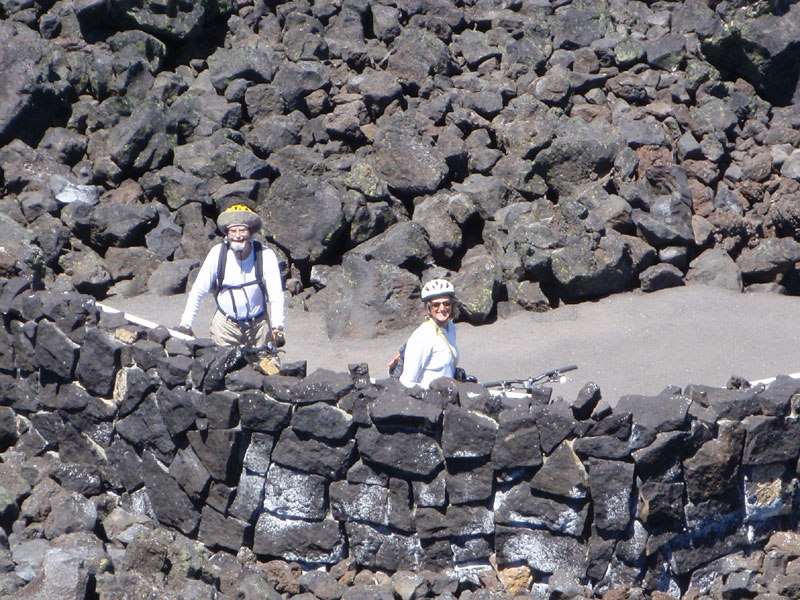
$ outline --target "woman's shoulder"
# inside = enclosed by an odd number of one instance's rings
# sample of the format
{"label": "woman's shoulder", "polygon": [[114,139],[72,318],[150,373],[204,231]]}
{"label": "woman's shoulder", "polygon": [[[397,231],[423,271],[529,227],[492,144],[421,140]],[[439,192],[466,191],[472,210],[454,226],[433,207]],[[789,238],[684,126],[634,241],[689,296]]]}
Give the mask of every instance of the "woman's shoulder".
{"label": "woman's shoulder", "polygon": [[435,330],[431,327],[431,323],[427,320],[424,321],[418,325],[410,335],[409,340],[413,339],[417,339],[430,336],[428,335]]}

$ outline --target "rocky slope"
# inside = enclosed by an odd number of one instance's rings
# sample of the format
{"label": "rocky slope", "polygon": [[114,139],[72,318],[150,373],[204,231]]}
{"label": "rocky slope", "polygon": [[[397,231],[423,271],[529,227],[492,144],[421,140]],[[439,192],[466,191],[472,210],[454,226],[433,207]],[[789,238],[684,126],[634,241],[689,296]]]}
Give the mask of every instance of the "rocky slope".
{"label": "rocky slope", "polygon": [[34,274],[52,289],[73,288],[96,295],[178,292],[215,239],[214,219],[223,203],[244,198],[254,200],[284,261],[288,289],[311,309],[328,311],[328,332],[362,337],[409,324],[421,278],[450,273],[459,288],[467,319],[478,324],[494,317],[499,306],[538,310],[636,288],[651,290],[702,280],[730,288],[799,293],[796,195],[800,190],[800,6],[793,1],[649,2],[618,0],[405,0],[144,2],[140,0],[1,0],[0,5],[0,243],[0,268],[5,275]]}

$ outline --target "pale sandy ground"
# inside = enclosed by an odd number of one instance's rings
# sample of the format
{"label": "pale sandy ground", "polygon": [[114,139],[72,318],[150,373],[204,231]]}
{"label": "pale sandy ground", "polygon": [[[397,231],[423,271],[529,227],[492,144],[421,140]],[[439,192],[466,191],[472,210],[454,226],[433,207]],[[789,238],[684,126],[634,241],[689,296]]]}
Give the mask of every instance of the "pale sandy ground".
{"label": "pale sandy ground", "polygon": [[[528,376],[573,363],[580,368],[570,374],[572,381],[554,386],[554,394],[571,401],[586,382],[598,383],[604,396],[613,406],[622,394],[655,395],[669,385],[704,384],[723,387],[733,374],[753,380],[800,372],[797,348],[796,324],[800,318],[800,299],[769,294],[742,294],[705,286],[687,286],[650,294],[630,293],[610,297],[599,301],[561,307],[546,313],[518,312],[495,323],[478,327],[458,323],[460,365],[483,381]],[[346,370],[348,363],[368,362],[372,377],[386,377],[385,363],[410,334],[411,328],[388,336],[369,340],[327,339],[323,315],[292,308],[287,315],[287,344],[284,360],[307,360],[309,372],[319,368]],[[186,296],[164,297],[143,296],[108,300],[104,303],[167,326],[177,325]],[[195,323],[195,334],[206,337],[214,302],[207,298]]]}

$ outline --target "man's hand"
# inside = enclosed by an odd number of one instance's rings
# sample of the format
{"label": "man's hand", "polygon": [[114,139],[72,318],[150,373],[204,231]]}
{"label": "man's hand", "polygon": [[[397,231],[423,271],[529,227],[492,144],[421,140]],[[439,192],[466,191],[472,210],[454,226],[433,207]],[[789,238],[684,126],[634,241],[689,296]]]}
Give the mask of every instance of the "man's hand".
{"label": "man's hand", "polygon": [[283,329],[273,328],[272,333],[272,340],[275,347],[279,348],[285,345],[286,341]]}
{"label": "man's hand", "polygon": [[190,327],[183,325],[179,325],[176,327],[172,327],[173,330],[188,336],[195,337],[196,337],[193,331]]}

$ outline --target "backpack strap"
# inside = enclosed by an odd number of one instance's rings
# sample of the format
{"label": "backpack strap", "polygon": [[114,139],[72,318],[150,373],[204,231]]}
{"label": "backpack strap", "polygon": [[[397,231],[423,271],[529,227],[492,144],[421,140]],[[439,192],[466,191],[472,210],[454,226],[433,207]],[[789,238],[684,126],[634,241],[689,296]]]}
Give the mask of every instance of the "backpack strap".
{"label": "backpack strap", "polygon": [[[263,246],[259,241],[253,240],[252,243],[254,255],[255,270],[256,282],[262,293],[263,303],[262,308],[263,312],[267,310],[268,296],[267,290],[263,280]],[[217,296],[224,290],[223,283],[226,268],[228,251],[231,248],[227,236],[221,244],[220,251],[214,284],[215,295]],[[234,286],[228,288],[231,293],[233,289],[243,286]],[[220,302],[216,301],[218,308]]]}
{"label": "backpack strap", "polygon": [[255,273],[258,285],[262,292],[263,302],[263,310],[267,311],[268,293],[263,280],[263,245],[258,241],[253,241],[253,250],[255,253]]}
{"label": "backpack strap", "polygon": [[220,254],[219,254],[214,287],[217,293],[222,290],[222,284],[224,277],[226,266],[228,249],[230,248],[229,242],[227,236],[221,244]]}
{"label": "backpack strap", "polygon": [[457,366],[458,361],[453,347],[447,339],[438,324],[433,321],[430,317],[426,318],[426,319],[433,327],[438,335],[445,343],[450,351],[451,357],[455,366]]}

